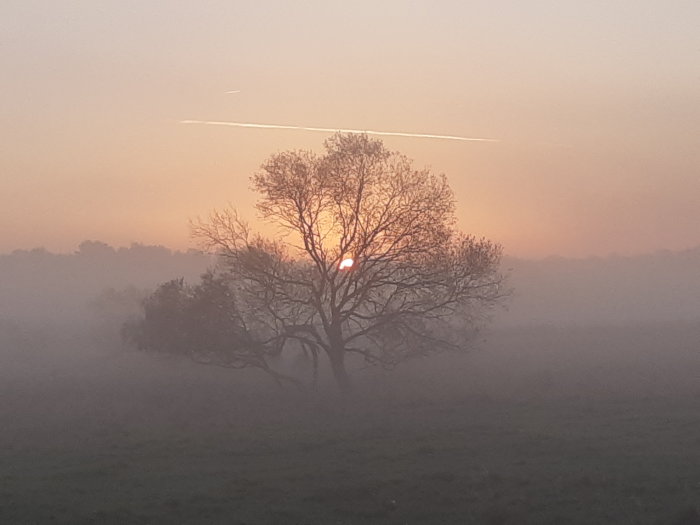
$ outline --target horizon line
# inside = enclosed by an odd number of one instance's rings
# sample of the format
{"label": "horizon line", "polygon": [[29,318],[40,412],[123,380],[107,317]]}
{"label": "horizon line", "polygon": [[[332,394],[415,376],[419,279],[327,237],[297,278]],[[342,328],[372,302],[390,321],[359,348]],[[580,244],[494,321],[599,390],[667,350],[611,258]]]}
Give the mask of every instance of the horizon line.
{"label": "horizon line", "polygon": [[[512,253],[505,253],[503,258],[534,262],[543,262],[553,259],[559,259],[567,261],[596,260],[625,259],[647,258],[651,256],[674,255],[681,255],[700,251],[700,243],[682,248],[659,248],[642,251],[625,253],[614,252],[602,253],[591,253],[584,255],[570,255],[551,252],[547,254],[531,255]],[[211,255],[207,251],[193,246],[187,247],[176,247],[164,244],[152,244],[147,241],[132,241],[127,245],[108,242],[92,238],[94,239],[85,239],[76,245],[72,251],[64,251],[60,249],[48,248],[44,245],[34,246],[30,248],[14,248],[10,251],[6,248],[0,248],[0,257],[11,256],[24,253],[36,252],[60,256],[77,254],[82,243],[92,243],[105,246],[116,252],[123,250],[129,250],[133,248],[155,248],[164,249],[174,254],[178,253],[185,254],[189,252],[196,252],[206,255]]]}

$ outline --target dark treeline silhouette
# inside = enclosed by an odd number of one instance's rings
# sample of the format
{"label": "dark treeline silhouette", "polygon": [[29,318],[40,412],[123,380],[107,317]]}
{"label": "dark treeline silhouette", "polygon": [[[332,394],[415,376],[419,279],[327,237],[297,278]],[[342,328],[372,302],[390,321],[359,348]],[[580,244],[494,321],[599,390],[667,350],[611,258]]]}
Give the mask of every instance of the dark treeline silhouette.
{"label": "dark treeline silhouette", "polygon": [[[507,311],[497,315],[497,323],[508,326],[537,324],[552,325],[613,325],[648,322],[695,321],[700,317],[700,247],[677,252],[665,251],[629,257],[616,256],[575,259],[552,257],[540,260],[506,257],[502,267],[508,271],[514,293]],[[161,246],[150,246],[134,243],[127,247],[116,248],[99,241],[84,241],[74,253],[53,253],[41,248],[0,254],[0,319],[6,321],[40,321],[81,320],[85,316],[118,310],[120,301],[132,304],[136,301],[123,297],[131,295],[141,298],[168,280],[182,278],[193,284],[215,262],[211,256],[195,250],[185,252],[173,251]]]}
{"label": "dark treeline silhouette", "polygon": [[[663,251],[631,257],[614,256],[577,259],[554,257],[539,260],[505,257],[503,264],[514,292],[506,311],[498,314],[495,321],[502,326],[545,325],[615,325],[651,322],[698,321],[700,317],[700,247],[682,251]],[[133,306],[163,283],[173,279],[183,278],[193,284],[215,261],[211,256],[195,250],[180,253],[161,246],[148,246],[136,243],[128,247],[115,248],[99,241],[84,241],[74,253],[53,253],[41,248],[0,254],[0,319],[4,321],[65,321],[84,320],[86,315],[94,316],[133,312]]]}
{"label": "dark treeline silhouette", "polygon": [[161,246],[150,246],[134,243],[128,247],[115,248],[99,241],[83,241],[75,252],[67,254],[52,253],[42,248],[30,250],[19,250],[0,256],[0,320],[21,322],[64,322],[85,320],[87,315],[106,313],[119,308],[118,302],[138,302],[139,296],[150,292],[166,279],[181,277],[188,281],[198,279],[212,261],[210,256],[194,250],[183,252],[173,251]]}

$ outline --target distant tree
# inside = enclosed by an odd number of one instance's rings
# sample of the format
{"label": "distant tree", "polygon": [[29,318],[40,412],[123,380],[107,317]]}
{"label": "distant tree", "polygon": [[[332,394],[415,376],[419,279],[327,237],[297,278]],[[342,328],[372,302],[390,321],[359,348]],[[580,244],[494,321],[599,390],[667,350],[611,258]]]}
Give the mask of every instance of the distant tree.
{"label": "distant tree", "polygon": [[185,325],[187,310],[187,305],[191,292],[185,284],[183,279],[174,279],[159,286],[154,293],[147,297],[143,302],[144,315],[142,319],[127,322],[123,328],[123,337],[133,343],[140,349],[164,353],[177,354],[188,352],[187,329]]}
{"label": "distant tree", "polygon": [[117,320],[124,320],[138,315],[140,305],[142,304],[147,294],[142,290],[132,286],[129,286],[122,289],[117,289],[110,287],[104,289],[87,303],[94,315],[106,321]]}
{"label": "distant tree", "polygon": [[113,256],[115,252],[114,248],[104,242],[87,240],[80,243],[77,254],[81,256],[94,257],[106,257]]}
{"label": "distant tree", "polygon": [[[387,150],[381,141],[371,139],[365,134],[336,134],[326,142],[323,156],[306,151],[291,151],[274,154],[251,179],[260,197],[257,208],[265,219],[280,227],[284,235],[273,240],[254,233],[233,209],[213,213],[208,220],[193,223],[193,233],[206,248],[218,253],[227,272],[227,285],[235,297],[237,326],[245,327],[245,334],[270,353],[299,345],[312,355],[315,366],[318,355],[327,355],[335,378],[343,391],[351,386],[345,364],[347,355],[359,355],[368,363],[391,367],[409,358],[448,349],[464,349],[484,313],[504,296],[499,266],[501,248],[490,241],[463,234],[455,226],[454,197],[445,177],[414,168],[407,157]],[[176,305],[183,286],[173,282],[161,295]]]}

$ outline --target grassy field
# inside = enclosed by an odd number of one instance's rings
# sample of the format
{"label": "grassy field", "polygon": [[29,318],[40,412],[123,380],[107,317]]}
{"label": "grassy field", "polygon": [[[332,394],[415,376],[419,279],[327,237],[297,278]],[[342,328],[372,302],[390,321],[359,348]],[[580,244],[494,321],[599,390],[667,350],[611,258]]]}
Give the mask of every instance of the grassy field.
{"label": "grassy field", "polygon": [[17,337],[4,341],[0,375],[0,523],[127,524],[194,523],[261,524],[446,523],[507,524],[700,524],[700,326],[659,326],[618,329],[528,329],[492,333],[472,354],[413,363],[391,373],[365,371],[354,374],[357,394],[344,402],[327,387],[317,397],[279,390],[264,377],[124,352],[86,351],[82,339]]}

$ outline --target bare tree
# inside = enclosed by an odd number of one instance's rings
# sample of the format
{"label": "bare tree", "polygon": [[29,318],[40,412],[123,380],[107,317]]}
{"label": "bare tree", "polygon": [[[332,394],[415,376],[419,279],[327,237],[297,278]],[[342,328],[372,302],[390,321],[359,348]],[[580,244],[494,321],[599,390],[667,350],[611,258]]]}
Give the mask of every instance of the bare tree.
{"label": "bare tree", "polygon": [[205,246],[218,252],[227,268],[247,325],[263,344],[275,345],[280,350],[296,344],[311,353],[316,368],[319,355],[326,355],[339,386],[345,391],[350,385],[345,363],[347,354],[360,354],[367,363],[391,367],[412,356],[420,356],[446,349],[462,348],[481,316],[503,296],[502,277],[499,272],[501,246],[459,232],[455,225],[454,198],[445,176],[413,168],[411,161],[401,154],[387,150],[382,142],[361,134],[337,134],[326,141],[324,156],[305,151],[291,151],[273,155],[252,178],[253,187],[261,196],[256,206],[264,219],[281,227],[279,239],[271,240],[253,232],[233,209],[213,213],[208,220],[193,223],[193,233]]}

